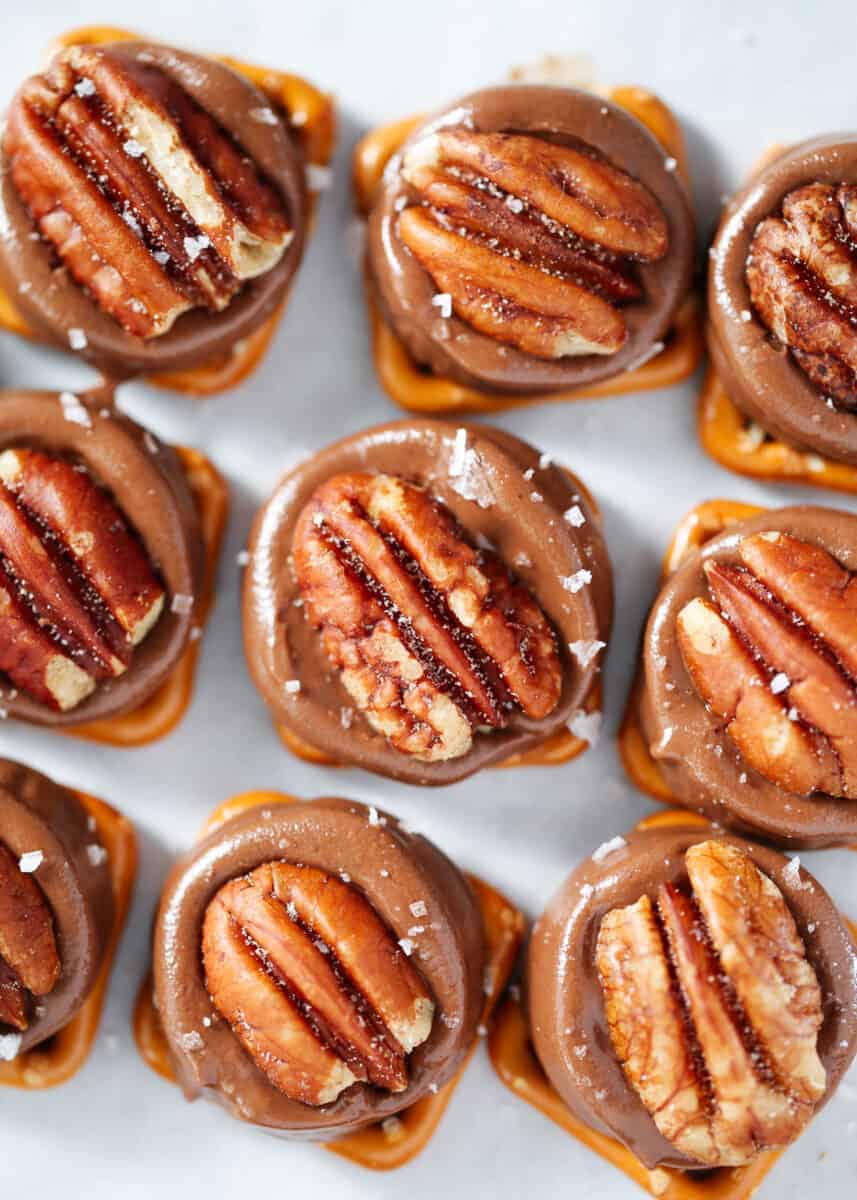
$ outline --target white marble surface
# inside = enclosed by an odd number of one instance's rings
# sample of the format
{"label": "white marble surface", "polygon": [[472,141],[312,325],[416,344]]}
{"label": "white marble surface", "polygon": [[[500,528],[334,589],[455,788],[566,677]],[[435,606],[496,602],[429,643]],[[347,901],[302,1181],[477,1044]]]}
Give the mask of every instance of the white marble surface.
{"label": "white marble surface", "polygon": [[[107,3],[42,0],[28,5],[5,5],[0,51],[0,100],[34,66],[53,31],[101,19],[195,48],[221,50],[302,73],[336,94],[342,111],[335,176],[283,325],[262,368],[240,390],[202,404],[134,384],[123,391],[128,408],[168,438],[194,444],[212,456],[233,484],[234,500],[215,611],[207,631],[193,706],[178,732],[148,749],[126,753],[9,724],[0,729],[0,754],[14,756],[115,802],[137,822],[142,866],[132,914],[114,972],[100,1038],[83,1072],[55,1093],[0,1092],[0,1196],[16,1199],[208,1196],[503,1197],[573,1195],[615,1200],[640,1194],[632,1184],[500,1087],[480,1049],[429,1149],[411,1166],[391,1175],[373,1175],[310,1146],[291,1145],[231,1122],[210,1104],[190,1105],[142,1066],[133,1048],[128,1017],[145,962],[152,909],[169,857],[190,842],[206,813],[224,797],[251,787],[284,788],[306,796],[334,791],[385,805],[420,827],[463,864],[496,881],[533,914],[575,863],[605,839],[626,829],[649,806],[624,779],[612,742],[664,542],[679,517],[700,499],[721,495],[778,504],[809,493],[763,486],[730,476],[703,457],[693,434],[696,382],[665,392],[566,406],[535,406],[502,422],[580,473],[603,504],[618,588],[617,626],[609,658],[605,736],[597,749],[565,769],[496,772],[441,791],[409,790],[364,774],[311,769],[282,752],[246,673],[241,650],[236,559],[256,507],[284,468],[332,438],[393,415],[371,372],[358,274],[347,250],[350,146],[366,126],[446,101],[546,53],[580,54],[603,81],[645,83],[675,106],[687,125],[701,231],[710,230],[720,195],[737,183],[763,147],[854,123],[854,9],[841,3],[679,3],[561,0],[348,4],[342,0]],[[854,1197],[857,1180],[857,1074],[778,1166],[759,1193],[766,1200],[795,1200],[813,1189],[832,1200]],[[74,363],[0,334],[1,385],[81,386],[89,375]],[[804,857],[845,908],[857,915],[855,858],[841,850]]]}

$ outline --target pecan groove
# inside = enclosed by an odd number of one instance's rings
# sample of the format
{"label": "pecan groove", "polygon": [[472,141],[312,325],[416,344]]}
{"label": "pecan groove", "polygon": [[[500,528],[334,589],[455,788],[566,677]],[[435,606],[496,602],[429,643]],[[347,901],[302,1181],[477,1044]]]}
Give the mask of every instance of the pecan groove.
{"label": "pecan groove", "polygon": [[738,546],[739,565],[706,563],[704,568],[713,603],[700,597],[686,606],[678,616],[678,641],[693,685],[714,714],[724,721],[725,729],[745,759],[765,777],[797,794],[818,792],[851,799],[857,798],[857,585],[853,576],[822,548],[773,531],[743,538]]}
{"label": "pecan groove", "polygon": [[816,1048],[822,1020],[821,990],[792,917],[779,889],[740,848],[708,841],[689,848],[685,855],[690,891],[663,883],[653,900],[647,895],[626,908],[611,910],[602,921],[597,940],[596,961],[612,1045],[628,1079],[660,1131],[682,1154],[710,1166],[741,1165],[763,1149],[786,1145],[795,1138],[824,1094],[827,1077]]}
{"label": "pecan groove", "polygon": [[0,453],[0,667],[12,684],[59,711],[72,708],[92,692],[98,681],[122,674],[129,665],[134,647],[146,637],[162,613],[165,595],[143,547],[107,493],[81,468],[38,451],[21,448]]}
{"label": "pecan groove", "polygon": [[11,105],[5,139],[13,183],[41,233],[76,280],[130,333],[147,339],[166,333],[180,314],[198,305],[216,312],[226,307],[245,281],[272,268],[293,237],[279,197],[228,134],[165,72],[122,49],[72,46],[56,57],[44,74],[26,81]]}
{"label": "pecan groove", "polygon": [[0,841],[0,1028],[7,1025],[19,1033],[29,1029],[33,998],[47,995],[53,990],[60,976],[61,968],[54,932],[52,915],[40,888],[30,875],[22,873],[15,858],[5,844]]}
{"label": "pecan groove", "polygon": [[836,187],[816,182],[789,193],[782,202],[782,216],[762,220],[753,237],[746,266],[746,277],[754,307],[766,326],[791,353],[814,386],[849,409],[857,406],[857,188],[845,183]]}
{"label": "pecan groove", "polygon": [[251,1057],[272,1083],[291,1098],[313,1105],[327,1104],[358,1080],[398,1093],[408,1086],[407,1056],[430,1034],[435,1006],[419,975],[374,910],[355,888],[315,868],[279,862],[266,864],[222,887],[207,908],[203,929],[203,957],[207,986],[216,1008],[225,1017]]}
{"label": "pecan groove", "polygon": [[426,762],[457,757],[470,749],[473,727],[504,728],[515,705],[536,720],[548,715],[558,703],[562,674],[555,636],[532,594],[514,581],[496,554],[471,548],[451,514],[421,490],[394,477],[356,474],[337,476],[319,488],[299,518],[294,538],[294,564],[307,618],[321,633],[323,647],[350,695],[372,725],[398,749]]}
{"label": "pecan groove", "polygon": [[661,207],[645,186],[585,148],[576,149],[529,135],[482,133],[450,126],[431,134],[405,151],[400,172],[418,199],[400,214],[397,225],[402,240],[443,291],[451,294],[455,310],[477,330],[542,359],[584,354],[614,354],[628,336],[620,306],[643,295],[632,264],[660,260],[667,251],[668,229]]}

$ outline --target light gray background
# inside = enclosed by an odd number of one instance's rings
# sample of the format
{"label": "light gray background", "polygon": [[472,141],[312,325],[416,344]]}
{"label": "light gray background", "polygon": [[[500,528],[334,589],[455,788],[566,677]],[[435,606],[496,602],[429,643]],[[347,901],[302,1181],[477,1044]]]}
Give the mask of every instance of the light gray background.
{"label": "light gray background", "polygon": [[[349,254],[349,155],[362,130],[503,79],[510,67],[538,60],[545,53],[582,55],[602,82],[644,83],[678,109],[688,134],[701,232],[710,230],[721,194],[734,187],[767,144],[854,125],[854,8],[844,4],[558,0],[349,4],[344,0],[84,3],[43,1],[2,5],[0,100],[37,64],[45,43],[57,30],[101,19],[199,50],[224,51],[303,74],[336,94],[341,110],[336,171],[286,317],[264,366],[241,389],[203,404],[133,384],[123,390],[126,406],[161,434],[207,451],[229,478],[235,493],[215,610],[206,634],[193,707],[177,732],[149,749],[124,752],[9,724],[0,730],[0,750],[113,801],[138,823],[142,864],[131,921],[120,950],[99,1040],[86,1067],[72,1082],[52,1093],[0,1092],[0,1195],[13,1200],[72,1197],[202,1196],[497,1197],[634,1197],[635,1186],[502,1089],[480,1050],[429,1149],[411,1166],[387,1176],[368,1173],[312,1147],[287,1144],[233,1122],[209,1104],[186,1105],[177,1091],[145,1070],[133,1048],[128,1018],[145,961],[152,909],[170,856],[188,845],[209,809],[232,793],[254,787],[284,788],[304,796],[337,792],[387,806],[425,831],[464,866],[483,872],[534,915],[574,864],[603,840],[623,831],[650,806],[624,780],[613,743],[642,623],[669,531],[694,502],[718,495],[777,504],[805,497],[856,507],[853,501],[754,484],[726,474],[702,456],[694,437],[693,404],[698,381],[668,391],[573,405],[536,406],[500,420],[580,473],[603,505],[618,589],[618,620],[609,658],[605,736],[596,751],[565,768],[492,772],[446,790],[410,790],[360,773],[309,768],[283,752],[245,672],[240,640],[237,559],[254,510],[286,467],[331,439],[395,415],[372,376],[358,273]],[[832,1200],[854,1197],[857,1180],[857,1076],[854,1072],[833,1103],[781,1161],[759,1194],[784,1200],[821,1192]],[[73,361],[1,335],[1,385],[81,387],[91,376]],[[855,856],[839,851],[803,856],[846,910],[857,916]]]}

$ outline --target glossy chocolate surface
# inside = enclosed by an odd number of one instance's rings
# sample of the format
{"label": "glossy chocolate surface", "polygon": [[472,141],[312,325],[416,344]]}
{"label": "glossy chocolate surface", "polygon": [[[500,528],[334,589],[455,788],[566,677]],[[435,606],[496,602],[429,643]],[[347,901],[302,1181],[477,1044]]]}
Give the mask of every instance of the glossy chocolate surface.
{"label": "glossy chocolate surface", "polygon": [[[593,384],[637,367],[667,335],[678,307],[690,286],[694,249],[693,221],[686,193],[671,160],[651,133],[625,110],[597,95],[573,89],[538,85],[509,85],[472,93],[422,122],[388,164],[369,221],[369,275],[386,317],[417,362],[437,374],[492,392],[543,393]],[[577,148],[581,142],[648,187],[659,202],[668,220],[670,245],[665,258],[638,267],[644,298],[621,308],[629,330],[626,343],[617,353],[543,360],[496,341],[455,316],[443,321],[431,301],[438,288],[398,236],[396,222],[401,204],[413,201],[415,195],[400,173],[402,151],[439,127],[462,125],[480,132],[504,132],[526,134]]]}
{"label": "glossy chocolate surface", "polygon": [[[448,1081],[461,1065],[474,1040],[483,1000],[483,935],[479,910],[471,889],[457,868],[425,838],[405,830],[394,817],[339,798],[322,800],[249,809],[215,830],[178,862],[167,880],[156,919],[154,957],[156,1000],[179,1079],[189,1098],[204,1092],[222,1102],[235,1117],[298,1137],[328,1139],[396,1114]],[[285,860],[348,875],[398,940],[415,922],[409,906],[421,900],[428,910],[411,959],[435,997],[436,1009],[431,1034],[408,1058],[409,1087],[395,1095],[359,1082],[346,1090],[331,1104],[315,1108],[285,1097],[256,1066],[225,1021],[217,1016],[205,987],[200,953],[202,922],[209,901],[224,883],[268,861]]]}
{"label": "glossy chocolate surface", "polygon": [[272,313],[283,298],[302,257],[307,221],[307,195],[302,157],[282,120],[273,125],[253,119],[251,111],[270,107],[267,98],[238,72],[209,58],[148,42],[121,42],[105,48],[124,55],[142,55],[176,81],[242,147],[264,177],[280,191],[294,236],[278,263],[265,274],[248,281],[226,309],[216,314],[198,308],[181,315],[167,334],[147,340],[130,335],[79,286],[64,269],[57,269],[52,246],[34,235],[34,224],[13,186],[5,158],[0,154],[0,281],[14,304],[39,335],[68,350],[70,329],[82,329],[88,342],[81,355],[110,377],[117,379],[144,372],[191,367],[228,353],[237,342],[259,327]]}
{"label": "glossy chocolate surface", "polygon": [[708,345],[716,372],[733,402],[765,431],[795,446],[815,451],[835,461],[857,464],[857,414],[829,405],[786,347],[775,340],[754,310],[744,272],[755,228],[768,216],[779,214],[784,196],[800,186],[816,182],[833,184],[857,182],[857,134],[837,134],[808,140],[777,155],[726,206],[712,247],[708,287]]}
{"label": "glossy chocolate surface", "polygon": [[[509,434],[485,425],[458,426],[433,420],[406,420],[376,427],[328,447],[284,477],[255,520],[244,587],[244,633],[247,662],[256,684],[278,722],[329,757],[410,783],[446,785],[529,747],[562,728],[581,707],[603,661],[603,652],[583,669],[568,652],[569,642],[608,640],[612,611],[612,579],[600,521],[577,482],[552,463],[541,468],[539,451]],[[540,722],[512,712],[506,730],[476,734],[471,749],[460,758],[434,763],[421,762],[395,749],[356,713],[348,729],[343,729],[342,710],[353,703],[325,656],[318,635],[305,619],[290,559],[293,531],[299,514],[317,486],[335,474],[352,470],[389,473],[426,487],[457,518],[472,541],[485,538],[534,595],[556,631],[564,669],[563,689],[556,710]],[[450,475],[456,430],[464,427],[475,470],[465,475]],[[560,582],[582,570],[591,571],[592,580],[573,595]],[[562,517],[574,503],[586,519],[576,528]],[[298,693],[285,691],[285,682],[296,679],[302,684]],[[479,499],[464,499],[462,491]]]}
{"label": "glossy chocolate surface", "polygon": [[832,1096],[857,1050],[857,948],[828,895],[806,872],[785,872],[790,861],[775,850],[697,825],[677,825],[630,833],[626,843],[598,862],[588,857],[560,888],[533,929],[527,964],[527,995],[534,1048],[550,1080],[574,1114],[596,1130],[609,1133],[630,1148],[645,1165],[701,1169],[667,1142],[627,1081],[612,1048],[594,956],[600,922],[609,910],[633,904],[645,893],[653,897],[663,882],[688,885],[684,854],[690,845],[712,838],[738,846],[778,885],[794,918],[824,996],[824,1021],[818,1038],[818,1052],[827,1074],[827,1088],[819,1108]]}
{"label": "glossy chocolate surface", "polygon": [[746,763],[719,720],[705,707],[685,668],[676,634],[676,616],[692,598],[709,595],[702,567],[707,560],[734,564],[737,560],[736,543],[741,536],[775,529],[824,548],[850,571],[857,571],[857,516],[827,508],[804,506],[767,511],[729,528],[689,557],[665,584],[651,610],[644,642],[645,685],[640,713],[645,739],[676,800],[718,822],[768,839],[780,845],[810,848],[857,843],[857,801],[817,794],[802,796],[790,793],[762,776]]}
{"label": "glossy chocolate surface", "polygon": [[115,409],[110,388],[76,396],[89,424],[69,419],[58,393],[19,390],[0,392],[0,451],[15,446],[30,446],[58,456],[66,456],[85,466],[95,481],[105,488],[141,539],[167,590],[165,608],[148,637],[136,648],[129,669],[118,678],[101,681],[90,696],[70,711],[59,712],[12,688],[0,674],[0,702],[10,716],[47,726],[69,726],[133,710],[151,696],[173,671],[187,645],[195,618],[186,601],[173,605],[174,597],[196,597],[202,585],[203,548],[194,499],[175,451]]}
{"label": "glossy chocolate surface", "polygon": [[54,930],[61,966],[60,977],[50,994],[35,999],[32,1021],[22,1036],[20,1053],[35,1047],[65,1026],[77,1014],[95,982],[113,920],[113,896],[107,855],[91,854],[87,847],[99,846],[97,833],[90,828],[87,812],[75,794],[28,767],[6,760],[0,760],[0,840],[16,858],[38,849],[44,856],[34,875],[52,913]]}

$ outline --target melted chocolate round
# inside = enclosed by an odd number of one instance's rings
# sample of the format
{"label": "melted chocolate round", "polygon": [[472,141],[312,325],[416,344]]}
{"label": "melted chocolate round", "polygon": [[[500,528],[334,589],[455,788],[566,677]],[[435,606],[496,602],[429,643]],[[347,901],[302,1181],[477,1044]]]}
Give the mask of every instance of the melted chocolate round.
{"label": "melted chocolate round", "polygon": [[[241,1119],[298,1137],[330,1139],[401,1112],[455,1075],[473,1043],[483,1000],[483,936],[479,909],[470,888],[457,868],[424,837],[406,831],[392,815],[374,813],[363,804],[337,799],[321,799],[310,802],[256,807],[235,817],[209,835],[173,868],[162,895],[155,928],[154,965],[157,1006],[182,1087],[191,1099],[203,1090]],[[217,1014],[206,991],[201,960],[202,922],[209,902],[224,883],[276,859],[316,867],[331,873],[346,873],[396,938],[403,938],[415,921],[409,906],[421,900],[428,910],[412,961],[430,989],[437,1006],[429,1038],[408,1056],[409,1085],[403,1093],[390,1093],[362,1083],[353,1084],[332,1103],[316,1108],[288,1098],[258,1069],[228,1025]]]}
{"label": "melted chocolate round", "polygon": [[262,276],[247,280],[228,306],[219,313],[197,308],[180,315],[171,329],[161,336],[145,339],[131,335],[58,265],[52,245],[36,236],[34,223],[13,185],[6,157],[0,152],[0,279],[13,304],[40,336],[68,350],[70,329],[82,329],[88,342],[79,354],[112,378],[119,379],[143,372],[189,368],[230,352],[236,343],[262,325],[283,299],[302,257],[308,215],[304,165],[299,150],[281,119],[272,124],[254,119],[251,112],[270,108],[267,98],[245,78],[226,65],[195,54],[148,42],[119,42],[102,48],[123,55],[138,56],[170,77],[231,136],[260,172],[280,193],[294,236],[276,265]]}
{"label": "melted chocolate round", "polygon": [[644,640],[645,687],[640,712],[645,739],[677,802],[735,829],[760,835],[782,845],[808,848],[851,844],[857,841],[857,801],[820,794],[805,796],[793,794],[759,774],[743,758],[718,717],[707,708],[694,686],[684,664],[676,633],[676,616],[693,598],[709,596],[702,565],[707,561],[733,565],[739,561],[736,546],[742,536],[776,530],[823,548],[851,572],[857,571],[857,517],[837,510],[805,506],[765,512],[730,527],[690,556],[665,584],[651,611]]}
{"label": "melted chocolate round", "polygon": [[772,435],[798,447],[813,450],[834,460],[857,465],[857,414],[831,407],[786,347],[771,334],[754,309],[745,275],[750,245],[759,222],[772,215],[779,215],[783,198],[800,186],[813,183],[857,183],[857,134],[846,134],[813,138],[782,153],[760,171],[726,206],[712,247],[708,286],[708,343],[714,367],[730,398],[745,414]]}
{"label": "melted chocolate round", "polygon": [[59,978],[51,993],[36,998],[31,1022],[22,1036],[21,1053],[35,1047],[65,1026],[78,1013],[95,982],[113,921],[113,895],[108,861],[92,861],[86,847],[97,843],[97,834],[89,830],[87,813],[75,794],[28,767],[6,760],[0,760],[0,840],[16,858],[28,852],[41,851],[44,857],[33,877],[50,907],[61,967]]}
{"label": "melted chocolate round", "polygon": [[[436,373],[488,391],[538,394],[589,385],[635,368],[667,334],[690,284],[694,250],[693,220],[686,192],[662,147],[646,128],[622,108],[589,92],[541,85],[509,85],[470,94],[420,124],[389,163],[369,219],[368,261],[371,280],[388,321],[416,361]],[[416,193],[401,176],[402,153],[434,130],[449,126],[484,132],[523,134],[596,154],[645,185],[659,203],[668,221],[669,247],[661,261],[637,265],[643,297],[621,308],[629,332],[624,345],[614,354],[541,359],[478,332],[455,314],[443,321],[431,300],[438,290],[430,276],[403,243],[396,229],[401,206],[415,202]]]}
{"label": "melted chocolate round", "polygon": [[[601,655],[582,668],[567,650],[570,642],[608,640],[612,611],[612,577],[599,519],[577,481],[552,464],[541,468],[539,451],[509,434],[485,425],[454,426],[440,421],[410,420],[379,426],[332,445],[285,476],[256,518],[250,541],[250,559],[245,578],[243,607],[245,650],[251,675],[278,722],[337,762],[351,764],[410,783],[440,785],[454,782],[542,741],[562,727],[580,709],[599,671]],[[355,711],[352,724],[343,729],[342,710],[354,704],[323,651],[320,635],[305,618],[290,557],[296,520],[315,489],[332,476],[349,470],[393,474],[425,488],[452,513],[473,543],[486,539],[532,593],[556,632],[564,675],[559,703],[549,716],[536,722],[518,710],[510,713],[507,727],[490,733],[475,731],[471,749],[461,757],[427,764],[395,749]],[[453,475],[457,429],[465,429],[473,470]],[[584,570],[592,575],[573,595],[562,582]],[[575,527],[562,516],[577,504],[584,523]],[[286,691],[287,681],[299,680],[300,691]]]}
{"label": "melted chocolate round", "polygon": [[625,846],[609,854],[600,864],[589,858],[565,881],[533,928],[527,963],[527,993],[533,1046],[549,1079],[574,1114],[592,1128],[620,1139],[647,1167],[670,1166],[687,1170],[700,1169],[700,1164],[681,1155],[662,1135],[625,1076],[612,1048],[595,961],[595,946],[601,922],[608,911],[634,904],[644,894],[654,897],[661,883],[688,884],[684,855],[690,845],[712,839],[738,846],[778,885],[793,916],[824,996],[824,1021],[818,1036],[818,1053],[827,1074],[827,1089],[816,1110],[830,1099],[857,1051],[857,950],[832,901],[817,882],[783,873],[790,860],[771,849],[692,824],[631,833]]}
{"label": "melted chocolate round", "polygon": [[96,482],[105,488],[140,539],[167,592],[163,611],[149,634],[135,649],[128,670],[116,678],[99,681],[93,693],[71,710],[60,712],[7,685],[0,687],[0,700],[10,716],[37,724],[66,727],[137,709],[162,685],[175,668],[188,643],[195,616],[192,605],[172,603],[175,597],[198,598],[203,576],[204,552],[194,499],[176,452],[114,409],[112,391],[105,389],[76,397],[88,420],[87,426],[69,419],[57,393],[12,390],[0,393],[0,451],[16,447],[29,447],[82,464]]}

